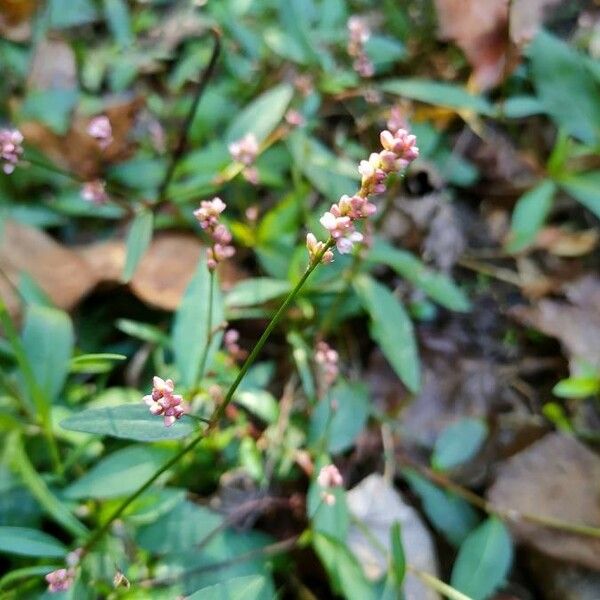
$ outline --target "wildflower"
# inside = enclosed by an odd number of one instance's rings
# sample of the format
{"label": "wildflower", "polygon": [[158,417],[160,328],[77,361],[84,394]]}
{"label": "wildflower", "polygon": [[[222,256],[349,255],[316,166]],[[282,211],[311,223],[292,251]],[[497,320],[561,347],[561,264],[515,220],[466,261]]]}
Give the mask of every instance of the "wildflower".
{"label": "wildflower", "polygon": [[396,105],[390,109],[390,115],[387,121],[387,128],[390,132],[395,133],[399,130],[407,128],[407,122],[404,116],[403,110],[400,106]]}
{"label": "wildflower", "polygon": [[48,591],[53,593],[58,592],[67,591],[72,586],[74,579],[74,569],[70,568],[62,568],[51,572],[44,577],[48,584]]}
{"label": "wildflower", "polygon": [[370,37],[371,33],[366,20],[357,16],[351,16],[347,23],[349,38],[347,49],[349,55],[354,58],[353,67],[356,72],[363,77],[372,77],[374,73],[374,66],[366,54],[364,46]]}
{"label": "wildflower", "polygon": [[[306,245],[308,250],[309,258],[311,262],[315,260],[318,255],[323,251],[325,247],[325,243],[321,241],[317,241],[316,237],[312,233],[308,233],[306,239]],[[321,259],[321,263],[327,264],[333,261],[333,252],[330,250],[326,250],[323,254]]]}
{"label": "wildflower", "polygon": [[202,201],[200,207],[194,211],[194,215],[199,222],[202,229],[209,230],[217,225],[219,216],[225,209],[226,205],[218,196],[209,201]]}
{"label": "wildflower", "polygon": [[240,333],[235,329],[229,329],[225,332],[223,340],[225,348],[230,356],[234,361],[243,358],[247,355],[246,351],[242,349],[239,345]]}
{"label": "wildflower", "polygon": [[106,184],[103,180],[97,179],[86,183],[82,186],[81,195],[83,199],[93,204],[98,205],[106,203],[109,199],[106,189]]}
{"label": "wildflower", "polygon": [[242,175],[246,181],[253,185],[258,185],[259,181],[259,175],[258,170],[254,167],[247,167],[242,170]]}
{"label": "wildflower", "polygon": [[324,382],[328,388],[330,386],[335,382],[339,374],[339,356],[337,351],[332,348],[324,341],[320,341],[316,346],[315,355],[315,360],[323,376]]}
{"label": "wildflower", "polygon": [[174,422],[182,417],[185,413],[185,409],[183,405],[183,399],[181,395],[174,394],[174,382],[170,379],[164,380],[156,376],[153,379],[153,386],[152,393],[143,397],[143,401],[149,408],[150,412],[154,415],[160,415],[164,417],[164,425],[169,428]]}
{"label": "wildflower", "polygon": [[[370,195],[383,193],[386,189],[385,180],[389,174],[406,168],[419,154],[415,136],[409,133],[406,129],[400,128],[393,132],[387,130],[381,131],[380,138],[383,149],[378,153],[371,153],[368,160],[361,160],[358,169],[361,176],[361,188],[354,196],[343,195],[338,202],[333,204],[329,210],[322,215],[320,223],[329,232],[331,241],[335,242],[338,251],[343,255],[351,252],[355,243],[364,241],[364,236],[354,228],[356,221],[367,219],[376,212],[376,206],[368,200]],[[310,232],[307,236],[307,248],[312,262],[318,253],[327,245],[320,241]],[[328,256],[327,262],[331,262],[332,257]]]}
{"label": "wildflower", "polygon": [[248,166],[252,165],[255,161],[259,151],[259,146],[256,138],[253,133],[248,133],[241,139],[229,144],[228,148],[231,155],[234,160]]}
{"label": "wildflower", "polygon": [[112,133],[112,126],[110,120],[106,115],[100,115],[91,119],[88,125],[87,133],[97,141],[101,149],[105,149],[113,142]]}
{"label": "wildflower", "polygon": [[285,114],[285,119],[288,124],[293,127],[300,127],[305,124],[305,120],[302,114],[298,111],[294,109],[289,109]]}
{"label": "wildflower", "polygon": [[339,487],[343,485],[343,479],[337,468],[334,464],[330,464],[321,468],[317,480],[318,485],[322,488],[326,488],[321,491],[321,497],[326,504],[331,505],[335,504],[335,496],[331,493],[330,488]]}
{"label": "wildflower", "polygon": [[235,248],[231,246],[232,236],[228,228],[223,224],[219,222],[219,216],[225,210],[226,205],[218,196],[209,201],[202,201],[200,207],[194,211],[194,215],[198,221],[201,227],[210,237],[213,244],[207,251],[207,264],[210,271],[214,270],[219,262],[231,257],[235,254]]}
{"label": "wildflower", "polygon": [[20,131],[16,129],[0,129],[0,161],[2,164],[3,171],[7,174],[11,174],[14,170],[23,152],[22,141],[23,143],[24,138]]}

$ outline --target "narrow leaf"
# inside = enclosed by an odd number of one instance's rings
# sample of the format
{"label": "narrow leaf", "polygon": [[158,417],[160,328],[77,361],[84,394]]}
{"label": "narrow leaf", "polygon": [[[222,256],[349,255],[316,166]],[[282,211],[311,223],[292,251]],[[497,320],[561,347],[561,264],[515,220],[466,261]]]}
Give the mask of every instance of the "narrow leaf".
{"label": "narrow leaf", "polygon": [[491,517],[471,533],[463,543],[460,550],[452,571],[451,585],[475,600],[484,600],[503,584],[511,566],[513,553],[511,538],[504,524],[497,517]]}
{"label": "narrow leaf", "polygon": [[544,180],[535,187],[524,194],[518,201],[512,216],[511,229],[506,247],[507,251],[514,253],[522,250],[534,242],[537,234],[543,225],[550,211],[557,186],[551,180]]}
{"label": "narrow leaf", "polygon": [[399,522],[394,522],[390,531],[392,568],[396,583],[399,587],[403,583],[406,572],[406,562],[403,544],[401,534],[401,527]]}
{"label": "narrow leaf", "polygon": [[424,291],[434,300],[443,306],[452,310],[464,312],[470,310],[470,304],[468,299],[462,291],[451,279],[444,275],[436,272],[424,265],[419,259],[409,252],[395,248],[382,240],[377,240],[367,257],[369,261],[386,264],[403,277]]}
{"label": "narrow leaf", "polygon": [[187,416],[176,422],[170,427],[165,427],[163,420],[160,416],[152,415],[145,405],[123,405],[112,407],[93,409],[87,409],[64,420],[60,424],[64,429],[92,434],[103,435],[124,439],[149,442],[165,440],[180,439],[190,434],[195,429]]}
{"label": "narrow leaf", "polygon": [[122,282],[127,282],[132,278],[139,263],[142,257],[149,245],[152,237],[153,225],[153,214],[150,210],[144,209],[139,212],[135,217],[132,223],[127,237],[126,250],[126,259],[122,277]]}
{"label": "narrow leaf", "polygon": [[413,392],[418,392],[420,385],[420,368],[416,341],[412,323],[400,301],[385,287],[366,275],[361,275],[355,279],[354,284],[355,289],[365,309],[369,313],[372,322],[371,335],[377,342],[392,367],[403,382]]}
{"label": "narrow leaf", "polygon": [[290,283],[287,281],[264,277],[257,278],[247,279],[239,282],[229,291],[225,298],[225,303],[227,307],[243,307],[261,304],[279,297],[290,291]]}
{"label": "narrow leaf", "polygon": [[46,533],[33,529],[22,527],[16,527],[4,526],[0,528],[0,552],[25,556],[42,557],[61,557],[66,555],[67,549],[60,541]]}
{"label": "narrow leaf", "polygon": [[565,176],[558,181],[560,186],[600,219],[600,170]]}

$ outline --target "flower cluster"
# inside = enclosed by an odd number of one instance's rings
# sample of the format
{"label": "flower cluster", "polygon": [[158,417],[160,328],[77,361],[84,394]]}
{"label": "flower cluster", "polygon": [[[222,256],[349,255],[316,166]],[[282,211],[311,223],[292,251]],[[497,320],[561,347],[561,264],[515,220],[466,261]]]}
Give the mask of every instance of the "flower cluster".
{"label": "flower cluster", "polygon": [[214,270],[219,262],[231,257],[235,254],[235,248],[229,244],[232,240],[232,235],[226,226],[219,222],[220,214],[225,210],[226,205],[218,196],[209,201],[202,201],[200,207],[194,211],[194,215],[198,221],[202,229],[210,236],[213,243],[212,247],[207,250],[207,262],[209,270]]}
{"label": "flower cluster", "polygon": [[245,358],[248,353],[239,346],[240,333],[235,329],[231,328],[226,331],[223,338],[223,342],[226,350],[230,357],[234,361]]}
{"label": "flower cluster", "polygon": [[321,497],[326,504],[331,506],[331,505],[335,504],[335,497],[329,490],[334,487],[339,487],[343,485],[343,479],[337,467],[332,463],[321,468],[317,480],[318,485],[322,488],[324,488],[321,493]]}
{"label": "flower cluster", "polygon": [[332,348],[324,341],[321,341],[317,343],[315,351],[315,361],[317,364],[321,373],[326,388],[330,387],[336,380],[339,374],[339,356],[337,351]]}
{"label": "flower cluster", "polygon": [[66,560],[67,568],[60,568],[45,575],[45,579],[48,584],[48,591],[52,593],[67,591],[73,584],[75,576],[75,568],[79,563],[84,553],[83,548],[78,548],[67,554]]}
{"label": "flower cluster", "polygon": [[[330,234],[330,245],[335,244],[341,254],[350,253],[355,242],[363,241],[363,235],[355,229],[355,222],[369,217],[376,212],[376,206],[368,200],[370,195],[383,193],[386,189],[385,181],[388,175],[405,168],[418,157],[419,152],[416,143],[416,137],[400,127],[394,132],[387,130],[381,131],[380,138],[383,150],[378,153],[372,153],[368,160],[361,160],[358,170],[361,176],[361,189],[352,197],[344,195],[321,217],[320,222]],[[311,262],[327,245],[317,240],[310,232],[307,236],[307,246]],[[328,253],[326,261],[324,256],[323,262],[330,262],[333,256]]]}
{"label": "flower cluster", "polygon": [[183,399],[181,395],[174,394],[174,382],[170,379],[164,380],[156,376],[153,379],[153,386],[152,393],[143,397],[143,401],[149,408],[150,412],[154,415],[160,415],[164,417],[164,425],[169,428],[174,422],[182,417],[186,412],[183,403]]}
{"label": "flower cluster", "polygon": [[259,145],[254,133],[249,133],[239,140],[232,142],[228,147],[230,154],[234,160],[240,163],[245,167],[242,173],[246,180],[255,185],[258,183],[258,171],[252,166],[256,160],[259,152]]}
{"label": "flower cluster", "polygon": [[368,57],[365,51],[365,45],[371,34],[369,27],[365,19],[357,16],[351,16],[347,23],[349,38],[347,49],[349,55],[354,58],[353,67],[356,72],[361,76],[366,78],[374,76],[374,65]]}
{"label": "flower cluster", "polygon": [[[306,239],[306,244],[309,255],[309,258],[311,262],[315,260],[317,256],[321,254],[325,248],[325,243],[317,240],[313,233],[308,232]],[[333,261],[333,252],[328,249],[322,254],[321,262],[325,264],[329,263]]]}
{"label": "flower cluster", "polygon": [[106,203],[109,199],[106,189],[106,182],[100,179],[96,179],[85,183],[82,187],[81,191],[81,195],[83,199],[95,205],[101,205]]}
{"label": "flower cluster", "polygon": [[113,142],[112,131],[112,126],[109,118],[105,115],[100,115],[91,119],[87,128],[87,133],[97,141],[101,149],[105,149]]}
{"label": "flower cluster", "polygon": [[7,174],[12,173],[18,163],[23,151],[22,143],[24,139],[20,131],[16,129],[0,129],[0,161],[2,164],[3,171]]}

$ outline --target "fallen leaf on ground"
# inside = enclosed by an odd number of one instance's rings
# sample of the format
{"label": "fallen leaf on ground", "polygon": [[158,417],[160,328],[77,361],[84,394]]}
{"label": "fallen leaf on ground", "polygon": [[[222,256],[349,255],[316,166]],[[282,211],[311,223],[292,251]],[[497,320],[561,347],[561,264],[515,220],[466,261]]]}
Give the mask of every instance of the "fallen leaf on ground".
{"label": "fallen leaf on ground", "polygon": [[598,241],[600,236],[597,230],[593,229],[578,231],[571,231],[558,227],[546,227],[539,232],[536,239],[536,248],[544,249],[557,256],[568,257],[574,257],[586,255],[593,251],[598,245]]}
{"label": "fallen leaf on ground", "polygon": [[74,51],[68,43],[60,39],[43,38],[35,47],[27,82],[27,88],[36,90],[59,89],[77,89],[77,65]]}
{"label": "fallen leaf on ground", "polygon": [[[436,552],[432,537],[416,510],[405,502],[399,492],[380,475],[374,472],[347,493],[348,508],[353,517],[361,521],[379,543],[376,547],[357,525],[351,523],[348,534],[348,545],[359,561],[367,578],[374,580],[382,577],[387,571],[389,563],[389,556],[384,556],[379,547],[384,546],[390,553],[390,530],[395,522],[400,522],[402,539],[407,563],[413,567],[439,577]],[[439,600],[439,594],[427,587],[415,576],[409,573],[405,579],[404,589],[406,597],[422,600]]]}
{"label": "fallen leaf on ground", "polygon": [[75,253],[54,240],[44,232],[38,229],[10,221],[5,224],[3,235],[0,241],[0,263],[4,272],[14,285],[18,286],[20,273],[25,272],[30,276],[58,307],[67,310],[73,308],[80,299],[96,286],[97,280],[84,260]]}
{"label": "fallen leaf on ground", "polygon": [[600,311],[588,305],[575,305],[567,302],[548,299],[542,299],[530,307],[521,306],[513,308],[510,312],[518,321],[535,328],[547,335],[559,339],[563,346],[571,366],[571,374],[577,374],[577,363],[582,361],[600,369],[600,316]]}
{"label": "fallen leaf on ground", "polygon": [[[507,461],[499,468],[496,480],[487,493],[488,500],[495,506],[505,511],[514,511],[581,525],[600,527],[600,457],[575,439],[559,433],[551,433]],[[600,539],[561,531],[531,523],[521,519],[516,519],[508,525],[519,540],[555,558],[579,564],[592,569],[600,569]]]}

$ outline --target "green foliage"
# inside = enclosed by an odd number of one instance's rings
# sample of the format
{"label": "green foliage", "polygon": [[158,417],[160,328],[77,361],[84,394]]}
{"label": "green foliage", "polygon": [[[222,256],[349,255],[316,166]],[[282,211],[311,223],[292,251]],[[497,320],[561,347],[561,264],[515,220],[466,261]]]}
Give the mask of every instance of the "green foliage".
{"label": "green foliage", "polygon": [[127,237],[126,255],[126,259],[122,277],[123,282],[127,282],[132,278],[141,259],[148,247],[152,238],[153,224],[154,217],[152,212],[148,210],[141,210],[134,218]]}
{"label": "green foliage", "polygon": [[488,431],[485,423],[479,419],[471,418],[464,418],[447,426],[437,439],[434,448],[431,460],[432,466],[439,470],[449,470],[455,468],[472,459],[478,452],[486,439]]}
{"label": "green foliage", "polygon": [[467,537],[461,546],[452,572],[451,581],[452,586],[475,600],[483,600],[490,597],[497,588],[503,584],[512,562],[513,556],[512,542],[506,526],[494,516],[484,522]]}
{"label": "green foliage", "polygon": [[400,301],[386,288],[368,276],[363,275],[354,279],[354,287],[371,319],[371,335],[376,340],[387,359],[405,385],[413,392],[419,391],[420,383],[420,369],[415,337],[412,323]]}
{"label": "green foliage", "polygon": [[225,582],[204,588],[187,597],[190,600],[270,600],[272,596],[268,589],[267,580],[261,576],[248,576],[246,577],[237,577]]}
{"label": "green foliage", "polygon": [[402,541],[400,524],[397,521],[392,527],[390,531],[391,559],[392,557],[392,571],[396,585],[400,587],[403,583],[406,572],[406,560]]}
{"label": "green foliage", "polygon": [[59,540],[43,532],[33,529],[18,527],[5,526],[0,528],[0,552],[25,556],[42,557],[63,557],[66,553],[66,548]]}

